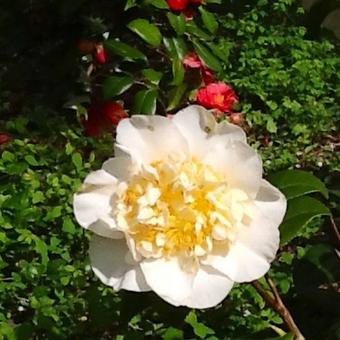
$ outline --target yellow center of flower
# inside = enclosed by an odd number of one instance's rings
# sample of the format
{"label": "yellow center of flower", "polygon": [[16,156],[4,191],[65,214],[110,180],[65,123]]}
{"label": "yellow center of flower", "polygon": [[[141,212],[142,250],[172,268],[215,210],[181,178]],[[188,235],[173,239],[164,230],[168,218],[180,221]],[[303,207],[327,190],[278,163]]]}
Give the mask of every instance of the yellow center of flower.
{"label": "yellow center of flower", "polygon": [[163,256],[197,260],[215,251],[221,251],[226,252],[236,236],[245,216],[245,206],[249,197],[241,190],[229,188],[228,183],[222,175],[213,170],[211,166],[202,163],[194,159],[183,161],[177,161],[169,159],[168,161],[154,162],[148,171],[142,172],[134,176],[116,200],[115,213],[119,228],[125,231],[132,240],[137,254],[147,258],[155,258]]}
{"label": "yellow center of flower", "polygon": [[216,96],[215,94],[214,100],[215,98],[215,103],[218,104],[222,104],[224,101],[224,96],[221,94],[217,94]]}

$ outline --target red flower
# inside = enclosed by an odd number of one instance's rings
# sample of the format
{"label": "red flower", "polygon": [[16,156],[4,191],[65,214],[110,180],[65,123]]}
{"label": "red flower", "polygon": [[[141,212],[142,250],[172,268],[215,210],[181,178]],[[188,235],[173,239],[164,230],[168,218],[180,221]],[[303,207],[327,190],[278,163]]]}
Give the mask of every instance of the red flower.
{"label": "red flower", "polygon": [[106,59],[107,59],[105,50],[102,44],[97,44],[95,50],[94,56],[96,61],[100,64],[102,64],[106,63]]}
{"label": "red flower", "polygon": [[232,112],[234,104],[238,103],[238,99],[237,96],[231,87],[221,82],[216,83],[212,83],[200,89],[197,94],[197,99],[196,97],[198,103],[206,108],[211,109],[217,109],[223,112]]}
{"label": "red flower", "polygon": [[183,60],[183,65],[187,67],[188,68],[202,68],[203,66],[203,64],[201,60],[195,52],[191,52],[187,54],[186,55]]}
{"label": "red flower", "polygon": [[116,126],[121,119],[128,117],[127,113],[123,110],[123,106],[116,102],[99,102],[93,104],[88,108],[87,113],[87,118],[83,118],[81,122],[85,130],[85,134],[88,136],[94,136],[99,137],[103,131],[109,129],[112,125]]}
{"label": "red flower", "polygon": [[[189,3],[196,4],[194,5],[198,5],[202,4],[203,0],[167,0],[168,6],[169,6],[171,10],[178,11],[183,11],[185,12]],[[185,18],[190,19],[191,16]]]}
{"label": "red flower", "polygon": [[206,85],[212,83],[215,79],[214,75],[212,70],[205,66],[201,59],[199,57],[195,52],[190,52],[185,56],[183,60],[183,64],[187,69],[192,68],[196,69],[200,69],[201,76],[203,80],[203,81]]}
{"label": "red flower", "polygon": [[189,0],[167,0],[168,6],[169,6],[171,10],[177,11],[181,11],[185,9],[187,6],[189,2]]}
{"label": "red flower", "polygon": [[0,133],[0,145],[4,144],[10,141],[11,138],[7,135],[5,134]]}
{"label": "red flower", "polygon": [[201,70],[202,78],[205,84],[206,85],[207,85],[215,81],[215,77],[212,70],[204,66]]}

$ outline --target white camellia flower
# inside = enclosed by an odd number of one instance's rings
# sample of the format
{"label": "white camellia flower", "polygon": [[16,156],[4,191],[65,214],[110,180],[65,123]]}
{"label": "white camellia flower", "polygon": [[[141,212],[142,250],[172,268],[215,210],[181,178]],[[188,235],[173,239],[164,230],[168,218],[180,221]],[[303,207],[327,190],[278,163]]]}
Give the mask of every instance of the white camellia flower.
{"label": "white camellia flower", "polygon": [[262,165],[259,156],[246,142],[246,136],[242,129],[226,122],[217,124],[212,114],[200,106],[190,106],[175,115],[171,119],[160,116],[135,116],[121,121],[117,128],[116,157],[105,162],[101,169],[88,175],[79,193],[74,196],[74,213],[81,226],[94,232],[89,249],[92,268],[101,281],[117,290],[146,291],[152,290],[169,303],[194,308],[206,308],[214,306],[224,299],[235,282],[248,282],[259,278],[267,272],[279,246],[279,227],[286,210],[286,199],[278,190],[262,178]]}

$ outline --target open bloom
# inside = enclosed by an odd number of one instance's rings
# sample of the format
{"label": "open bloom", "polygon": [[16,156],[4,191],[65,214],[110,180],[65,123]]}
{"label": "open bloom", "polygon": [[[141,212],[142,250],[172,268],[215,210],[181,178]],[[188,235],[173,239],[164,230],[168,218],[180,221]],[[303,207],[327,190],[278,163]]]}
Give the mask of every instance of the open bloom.
{"label": "open bloom", "polygon": [[221,82],[216,83],[211,83],[204,87],[199,89],[197,95],[197,102],[206,108],[211,109],[215,109],[219,110],[223,112],[233,112],[233,105],[239,102],[236,94],[231,87],[226,84]]}
{"label": "open bloom", "polygon": [[74,213],[81,226],[93,232],[89,250],[92,268],[101,281],[117,290],[147,291],[152,290],[169,303],[177,306],[182,305],[194,308],[207,308],[222,302],[235,282],[248,282],[259,278],[267,272],[279,246],[279,233],[278,228],[286,209],[286,200],[278,190],[262,178],[262,166],[259,156],[246,142],[246,138],[242,129],[225,121],[217,124],[210,112],[199,106],[190,106],[169,118],[158,116],[135,116],[121,121],[117,128],[116,157],[106,161],[101,169],[88,175],[79,193],[74,196]]}

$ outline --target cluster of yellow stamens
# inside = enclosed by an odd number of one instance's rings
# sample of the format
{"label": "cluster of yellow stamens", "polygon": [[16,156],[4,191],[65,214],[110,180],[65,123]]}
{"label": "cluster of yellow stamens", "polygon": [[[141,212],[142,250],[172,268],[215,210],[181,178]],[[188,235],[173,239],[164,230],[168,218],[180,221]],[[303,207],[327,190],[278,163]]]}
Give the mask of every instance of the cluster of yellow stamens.
{"label": "cluster of yellow stamens", "polygon": [[228,183],[222,175],[215,172],[212,167],[194,159],[179,161],[170,159],[166,161],[155,162],[151,164],[152,171],[143,171],[133,177],[115,200],[114,212],[119,228],[125,232],[133,241],[136,251],[140,256],[148,258],[167,257],[176,257],[180,259],[184,259],[183,264],[189,259],[196,261],[217,249],[226,252],[236,237],[245,215],[245,206],[249,197],[241,190],[229,188]]}

